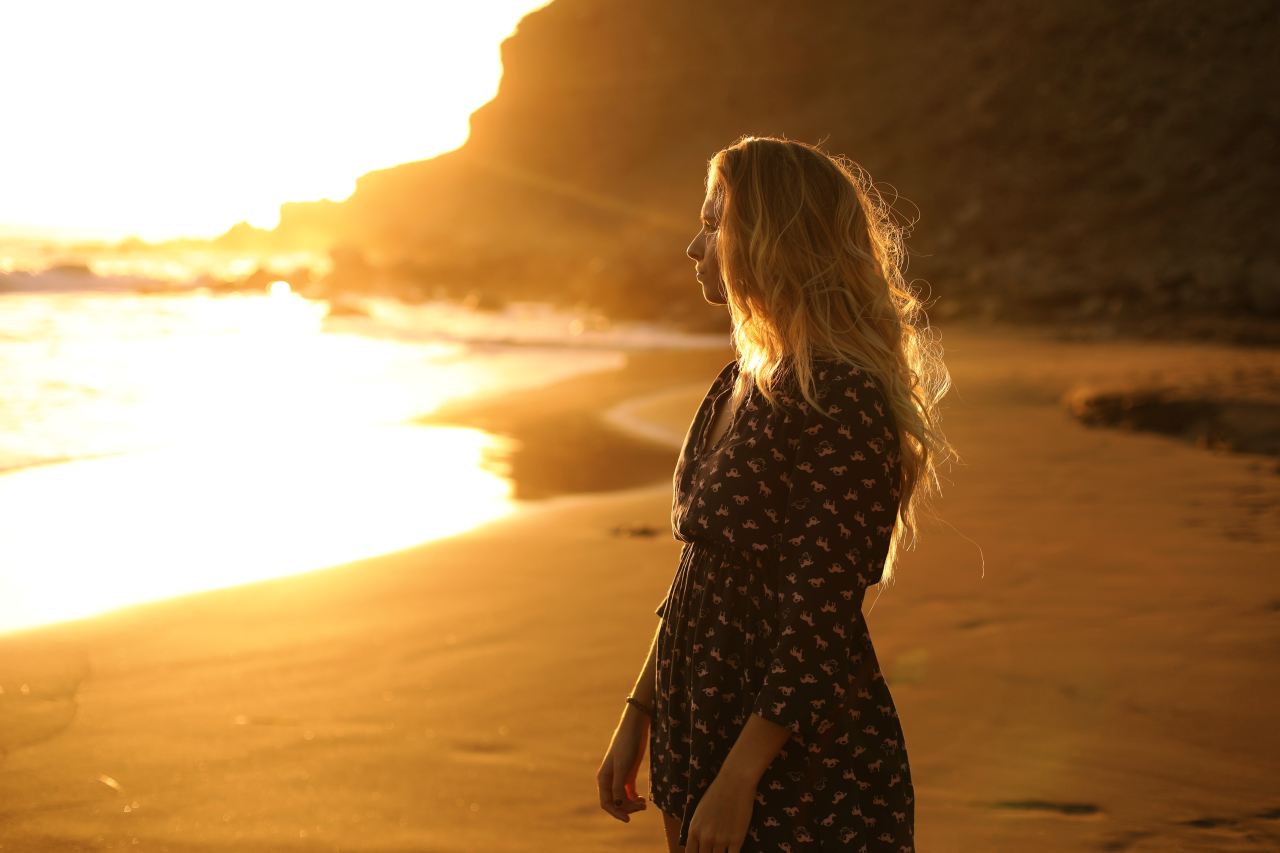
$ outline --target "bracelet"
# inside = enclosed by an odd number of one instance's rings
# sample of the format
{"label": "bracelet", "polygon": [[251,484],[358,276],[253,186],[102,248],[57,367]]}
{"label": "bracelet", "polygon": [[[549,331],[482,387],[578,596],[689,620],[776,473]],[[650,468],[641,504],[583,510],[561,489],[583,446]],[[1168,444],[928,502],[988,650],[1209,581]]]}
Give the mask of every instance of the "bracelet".
{"label": "bracelet", "polygon": [[638,708],[648,716],[651,718],[653,717],[653,709],[633,696],[628,696],[626,700],[627,703]]}

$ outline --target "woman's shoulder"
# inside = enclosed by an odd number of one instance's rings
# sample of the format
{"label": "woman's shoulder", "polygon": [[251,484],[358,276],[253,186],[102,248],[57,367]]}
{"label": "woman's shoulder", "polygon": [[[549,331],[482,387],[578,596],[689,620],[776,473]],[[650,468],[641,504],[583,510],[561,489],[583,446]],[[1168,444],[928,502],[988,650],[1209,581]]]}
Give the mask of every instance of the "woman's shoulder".
{"label": "woman's shoulder", "polygon": [[892,407],[880,381],[871,370],[841,360],[829,359],[815,359],[812,375],[811,399],[803,396],[795,379],[779,391],[779,414],[788,432],[797,438],[834,432],[849,440],[859,440],[869,434],[886,435],[894,433]]}
{"label": "woman's shoulder", "polygon": [[813,365],[814,378],[832,385],[839,385],[843,383],[856,382],[872,375],[867,371],[851,362],[842,359],[826,358],[815,358]]}
{"label": "woman's shoulder", "polygon": [[737,378],[738,370],[738,364],[737,360],[731,360],[722,367],[711,381],[704,395],[704,404],[717,397],[727,388],[732,386]]}
{"label": "woman's shoulder", "polygon": [[[858,401],[865,392],[883,399],[883,393],[880,384],[871,371],[842,359],[815,357],[811,363],[812,393],[819,403],[845,400]],[[780,387],[780,393],[790,405],[803,411],[812,408],[801,392],[799,378],[789,371]]]}

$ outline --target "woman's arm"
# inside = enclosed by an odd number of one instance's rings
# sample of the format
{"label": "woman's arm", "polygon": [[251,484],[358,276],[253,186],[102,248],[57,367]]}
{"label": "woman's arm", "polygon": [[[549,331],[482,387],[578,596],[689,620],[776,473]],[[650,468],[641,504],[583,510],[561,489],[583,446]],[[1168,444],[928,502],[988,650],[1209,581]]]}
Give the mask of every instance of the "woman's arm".
{"label": "woman's arm", "polygon": [[764,680],[751,710],[811,742],[845,714],[852,699],[869,674],[863,663],[865,626],[861,610],[866,588],[880,579],[899,503],[898,447],[889,407],[872,378],[851,367],[848,374],[832,377],[826,389],[825,415],[808,406],[801,420],[774,576],[777,605]]}
{"label": "woman's arm", "polygon": [[871,379],[854,369],[832,378],[825,402],[830,419],[808,406],[799,419],[798,439],[778,553],[776,587],[779,605],[764,682],[746,724],[723,767],[727,774],[754,786],[793,732],[810,741],[834,724],[860,686],[863,630],[861,607],[867,586],[879,579],[898,507],[897,446],[887,402]]}
{"label": "woman's arm", "polygon": [[791,736],[790,729],[752,713],[727,756],[718,775],[737,783],[747,790],[754,791],[764,773]]}
{"label": "woman's arm", "polygon": [[[632,691],[631,695],[652,708],[654,703],[655,687],[655,670],[656,644],[658,633],[662,628],[662,620],[660,619],[643,666]],[[630,703],[625,703],[624,720],[634,717],[648,724],[649,719],[642,711]]]}
{"label": "woman's arm", "polygon": [[[624,702],[620,721],[615,729],[608,751],[597,775],[601,808],[624,822],[630,822],[630,813],[645,808],[645,798],[635,792],[635,778],[647,747],[650,719],[646,713],[630,703]],[[655,691],[655,661],[657,632],[632,693],[639,700],[652,708]]]}

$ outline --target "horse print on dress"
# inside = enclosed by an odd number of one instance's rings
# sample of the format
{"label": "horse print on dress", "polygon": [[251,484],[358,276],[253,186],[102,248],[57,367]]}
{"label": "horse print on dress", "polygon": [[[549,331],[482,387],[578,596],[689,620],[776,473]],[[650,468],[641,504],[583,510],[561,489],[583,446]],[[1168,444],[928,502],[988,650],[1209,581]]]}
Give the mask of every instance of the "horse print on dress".
{"label": "horse print on dress", "polygon": [[790,730],[790,737],[759,781],[743,853],[831,850],[910,852],[914,850],[914,796],[904,734],[861,611],[866,589],[880,580],[900,501],[899,436],[881,386],[870,373],[833,359],[815,361],[815,392],[822,411],[814,410],[792,384],[781,387],[775,408],[752,387],[715,446],[707,438],[716,404],[728,398],[738,371],[731,361],[714,380],[694,416],[673,472],[672,531],[683,546],[673,581],[657,612],[663,618],[656,649],[654,722],[650,730],[650,795],[656,807],[681,819],[680,844],[686,843],[691,816],[752,713]]}

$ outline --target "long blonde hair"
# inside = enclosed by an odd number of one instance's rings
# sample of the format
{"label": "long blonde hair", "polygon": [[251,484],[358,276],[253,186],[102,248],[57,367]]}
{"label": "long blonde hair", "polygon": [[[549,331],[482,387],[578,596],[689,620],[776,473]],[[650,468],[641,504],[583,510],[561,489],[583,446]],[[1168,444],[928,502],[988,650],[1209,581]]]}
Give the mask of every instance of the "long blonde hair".
{"label": "long blonde hair", "polygon": [[901,223],[864,168],[846,157],[830,155],[814,145],[779,137],[747,135],[715,154],[709,162],[706,185],[720,214],[715,250],[732,324],[732,341],[740,367],[736,398],[753,382],[770,405],[776,405],[778,384],[790,375],[807,401],[821,412],[814,389],[814,357],[839,359],[872,374],[885,394],[898,428],[901,469],[900,506],[881,580],[893,578],[900,546],[916,547],[918,511],[941,492],[937,475],[939,463],[957,454],[940,430],[938,404],[952,384],[937,342],[930,332],[922,300],[904,277],[907,260],[905,242],[911,223]]}

